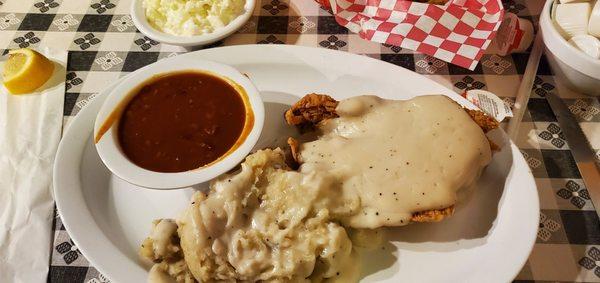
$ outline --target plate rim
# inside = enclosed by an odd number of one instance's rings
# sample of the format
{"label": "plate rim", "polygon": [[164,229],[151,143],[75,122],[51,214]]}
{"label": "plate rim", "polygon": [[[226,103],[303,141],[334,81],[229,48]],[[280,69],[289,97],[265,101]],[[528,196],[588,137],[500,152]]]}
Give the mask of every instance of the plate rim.
{"label": "plate rim", "polygon": [[[74,222],[81,222],[74,219],[74,215],[64,214],[70,210],[67,197],[60,197],[65,194],[61,180],[64,174],[60,167],[70,155],[70,149],[66,146],[69,142],[64,142],[65,138],[73,135],[77,136],[77,128],[86,127],[77,125],[84,123],[86,118],[91,119],[89,132],[93,133],[93,122],[95,118],[89,118],[93,111],[92,103],[99,109],[108,92],[132,73],[121,78],[103,90],[78,113],[73,118],[61,138],[54,164],[53,177],[53,191],[57,208],[64,226],[75,244],[89,261],[90,265],[115,282],[106,271],[110,269],[107,262],[99,260],[94,252],[89,252],[94,249],[86,244],[82,245],[79,244],[90,240],[79,237],[85,235],[79,232],[71,233],[71,231],[79,231],[81,228],[75,228]],[[221,47],[190,52],[176,56],[193,56],[199,54],[209,54],[213,52],[248,52],[247,49],[258,48],[265,53],[265,48],[281,49],[296,54],[316,54],[326,56],[356,57],[352,61],[361,60],[372,61],[385,66],[397,73],[401,73],[410,77],[417,77],[421,80],[428,81],[446,95],[467,104],[470,109],[474,106],[455,92],[430,78],[391,63],[369,57],[346,52],[321,48],[291,45],[262,45],[252,44],[250,45],[238,45]],[[513,165],[517,162],[526,166],[527,172],[519,172],[528,182],[527,187],[531,187],[530,193],[534,193],[534,203],[529,203],[533,211],[539,211],[539,197],[537,193],[537,185],[531,171],[517,146],[509,139]],[[536,229],[533,229],[525,244],[527,248],[518,268],[510,275],[510,279],[514,279],[526,262],[534,246],[537,233],[537,223],[539,223],[539,213],[537,213]],[[83,151],[76,154],[78,182],[80,177],[80,165]],[[115,249],[113,242],[103,234],[101,236]],[[95,220],[86,206],[92,220]],[[289,61],[282,63],[289,64],[295,64]],[[99,230],[98,224],[94,224],[95,228]],[[86,201],[81,199],[82,203]]]}

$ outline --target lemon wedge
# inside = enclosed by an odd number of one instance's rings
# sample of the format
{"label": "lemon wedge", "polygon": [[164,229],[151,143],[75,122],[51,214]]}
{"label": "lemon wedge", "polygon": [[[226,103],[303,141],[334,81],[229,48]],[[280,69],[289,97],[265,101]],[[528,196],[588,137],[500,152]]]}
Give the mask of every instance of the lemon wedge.
{"label": "lemon wedge", "polygon": [[44,84],[52,75],[54,68],[54,64],[47,58],[43,55],[33,50],[27,48],[23,48],[9,51],[9,58],[6,63],[2,74],[4,82],[4,86],[13,94],[19,94],[30,93]]}

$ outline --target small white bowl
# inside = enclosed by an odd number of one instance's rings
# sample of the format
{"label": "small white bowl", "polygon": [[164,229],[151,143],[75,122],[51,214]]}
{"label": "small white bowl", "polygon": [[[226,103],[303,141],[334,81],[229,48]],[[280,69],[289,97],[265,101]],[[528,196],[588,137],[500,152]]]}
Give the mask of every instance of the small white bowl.
{"label": "small white bowl", "polygon": [[[147,188],[160,189],[172,189],[192,186],[206,182],[228,171],[237,165],[246,157],[258,140],[264,123],[264,105],[257,89],[248,78],[232,67],[222,64],[210,61],[180,57],[173,57],[158,62],[140,69],[129,75],[111,92],[102,106],[97,116],[94,127],[94,134],[96,149],[103,162],[113,174],[130,183]],[[117,127],[121,113],[134,91],[150,79],[158,75],[189,70],[212,73],[235,83],[244,90],[247,96],[247,106],[253,112],[254,122],[250,131],[240,145],[225,156],[210,164],[199,168],[183,172],[167,173],[151,171],[138,166],[128,159],[120,147]]]}
{"label": "small white bowl", "polygon": [[540,30],[543,36],[543,40],[546,47],[546,52],[547,58],[554,74],[571,89],[589,95],[596,96],[600,96],[600,60],[594,59],[570,44],[561,35],[556,28],[551,15],[555,0],[547,0],[539,20]]}
{"label": "small white bowl", "polygon": [[201,46],[216,42],[230,35],[239,29],[248,21],[252,14],[257,0],[246,0],[243,13],[229,23],[224,27],[217,29],[211,33],[193,36],[185,36],[173,35],[159,31],[154,28],[148,23],[142,3],[142,0],[133,0],[130,13],[134,24],[139,31],[149,38],[159,42],[174,45],[185,47]]}

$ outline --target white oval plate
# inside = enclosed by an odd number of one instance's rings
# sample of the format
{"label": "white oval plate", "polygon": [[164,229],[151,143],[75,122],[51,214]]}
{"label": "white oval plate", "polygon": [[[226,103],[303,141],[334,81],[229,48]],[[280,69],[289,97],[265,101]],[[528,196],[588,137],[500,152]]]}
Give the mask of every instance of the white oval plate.
{"label": "white oval plate", "polygon": [[[539,218],[539,202],[534,180],[528,166],[516,146],[508,141],[503,132],[498,132],[495,141],[502,145],[502,150],[494,155],[492,162],[484,172],[472,197],[449,220],[433,224],[417,224],[391,229],[391,240],[385,249],[369,254],[363,261],[363,282],[505,282],[512,280],[524,264],[534,244]],[[193,192],[192,188],[170,191],[148,190],[131,185],[110,174],[99,158],[92,141],[94,119],[111,86],[99,95],[80,112],[67,130],[59,147],[54,169],[54,185],[56,202],[64,224],[75,243],[91,263],[114,282],[146,282],[147,271],[138,260],[137,248],[150,229],[152,220],[158,218],[173,218],[184,208]],[[231,65],[249,76],[258,88],[265,102],[265,126],[256,148],[282,144],[288,136],[296,132],[283,123],[283,111],[300,97],[311,92],[327,93],[338,99],[365,94],[375,94],[386,98],[403,99],[426,94],[445,94],[468,106],[468,102],[452,91],[425,77],[382,61],[348,53],[295,46],[248,45],[209,49],[181,55],[191,58],[203,58]]]}

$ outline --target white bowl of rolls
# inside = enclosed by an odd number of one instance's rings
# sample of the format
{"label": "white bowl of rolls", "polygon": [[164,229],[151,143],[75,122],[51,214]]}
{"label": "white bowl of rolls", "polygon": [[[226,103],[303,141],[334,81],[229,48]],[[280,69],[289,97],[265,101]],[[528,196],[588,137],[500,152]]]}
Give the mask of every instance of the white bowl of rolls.
{"label": "white bowl of rolls", "polygon": [[539,20],[540,28],[546,48],[546,54],[553,73],[570,88],[578,92],[595,96],[600,96],[600,0],[547,0]]}

